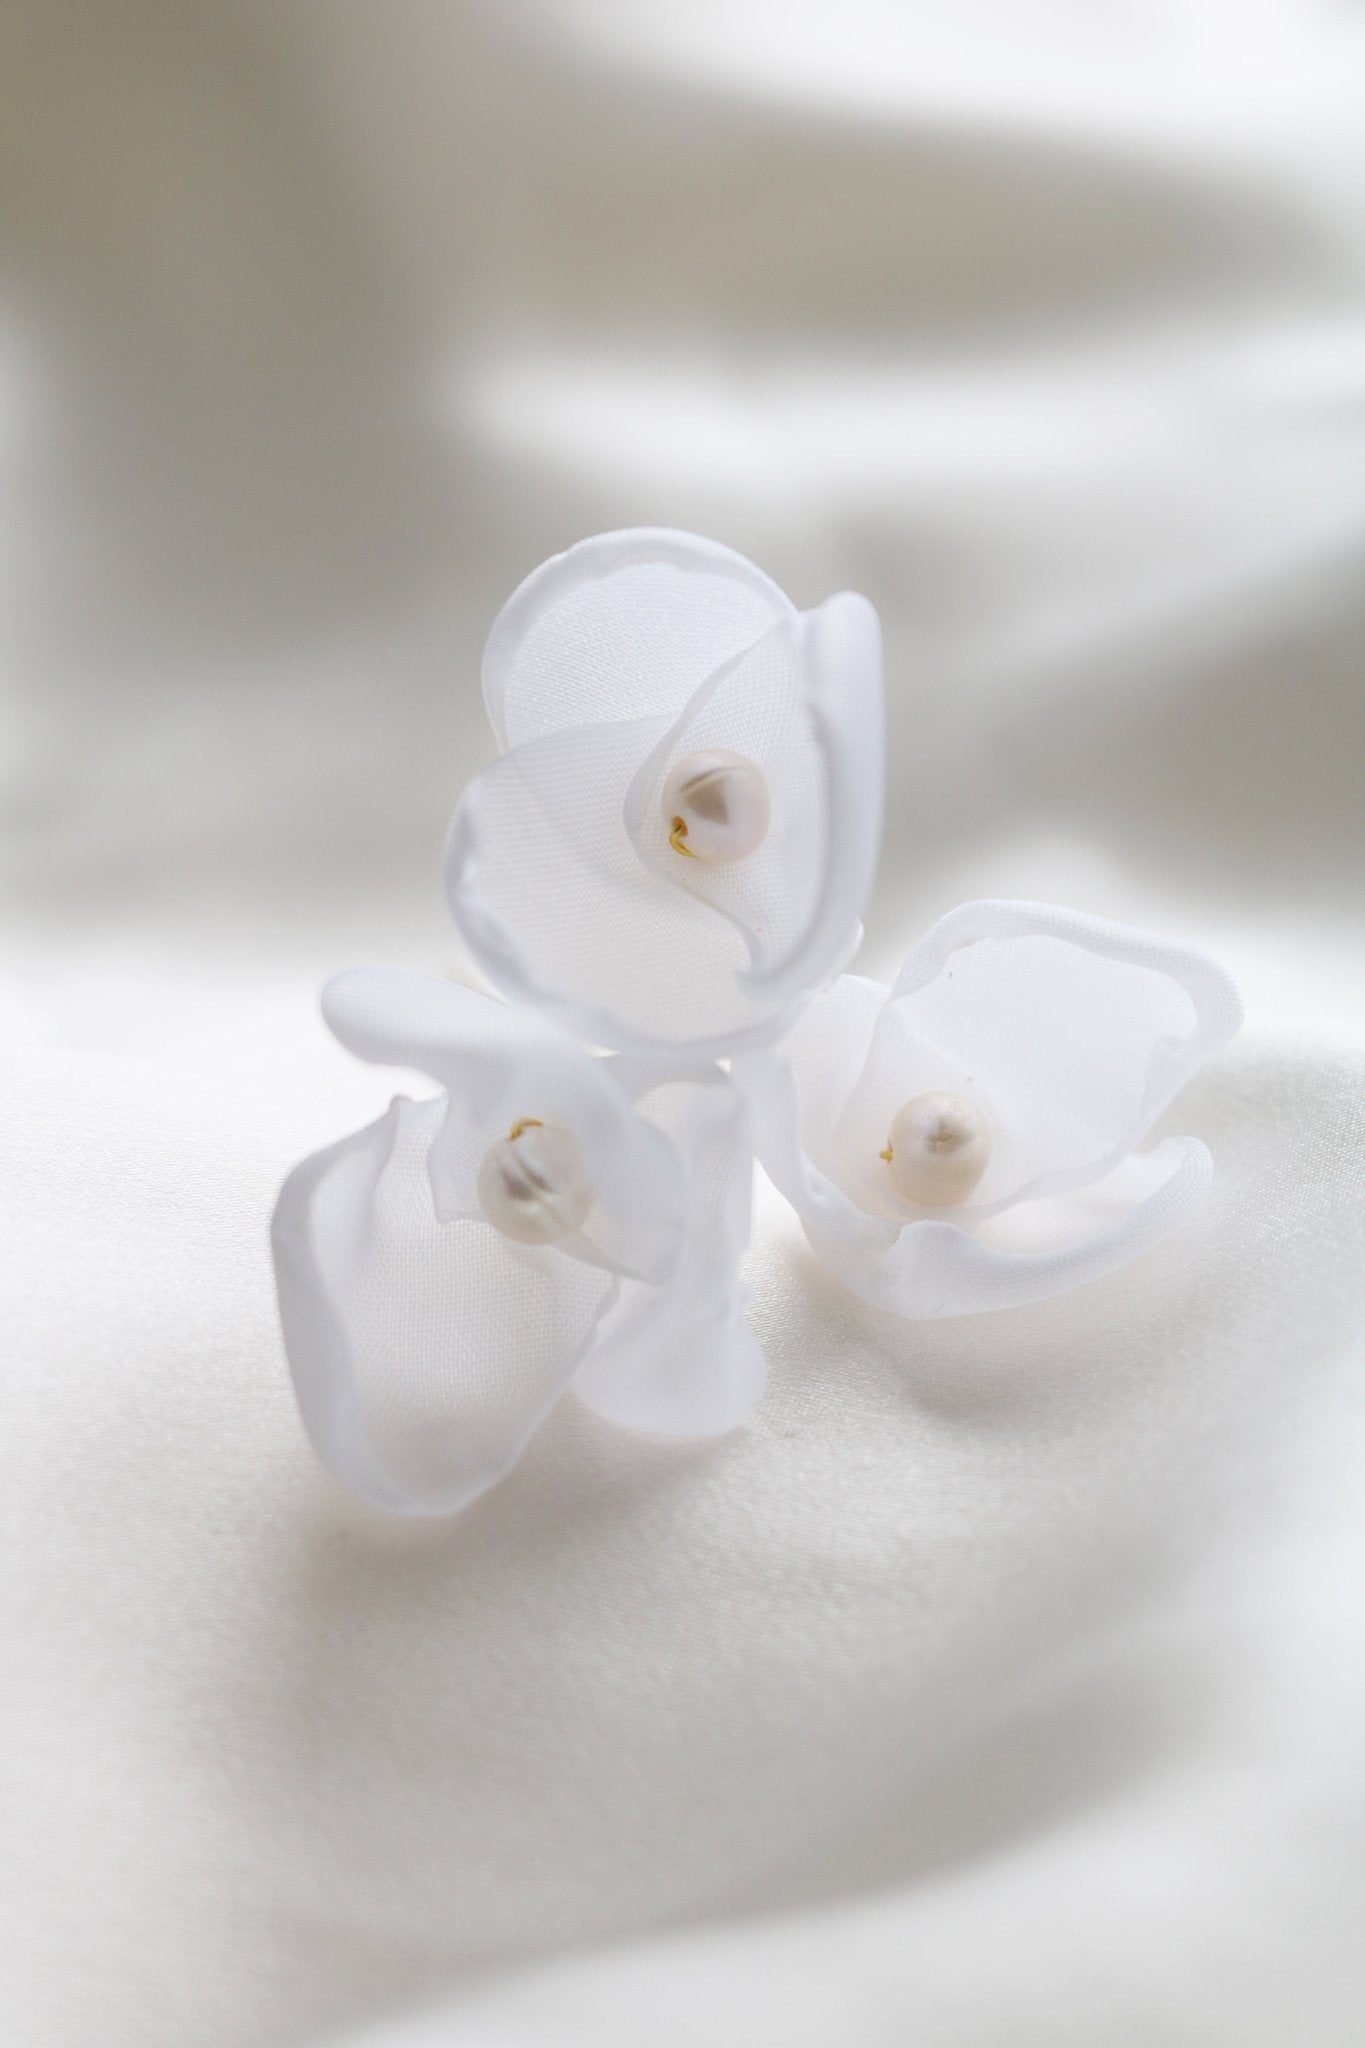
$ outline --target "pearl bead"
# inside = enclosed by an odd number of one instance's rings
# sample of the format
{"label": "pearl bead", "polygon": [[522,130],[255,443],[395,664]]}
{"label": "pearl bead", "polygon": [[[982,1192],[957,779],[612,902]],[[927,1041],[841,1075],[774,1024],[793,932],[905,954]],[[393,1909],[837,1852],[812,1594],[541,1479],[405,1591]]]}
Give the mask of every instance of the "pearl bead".
{"label": "pearl bead", "polygon": [[894,1116],[885,1153],[892,1188],[901,1199],[928,1208],[950,1208],[964,1203],[973,1194],[988,1165],[991,1146],[989,1128],[983,1115],[969,1099],[948,1093],[925,1093],[906,1102]]}
{"label": "pearl bead", "polygon": [[762,773],[751,761],[729,751],[701,751],[680,761],[669,774],[662,795],[662,808],[671,830],[670,842],[676,851],[711,865],[731,864],[745,859],[757,849],[768,832],[771,816],[770,794]]}
{"label": "pearl bead", "polygon": [[579,1229],[593,1204],[594,1194],[585,1177],[582,1146],[576,1136],[564,1126],[528,1119],[514,1124],[510,1136],[497,1142],[482,1159],[478,1179],[478,1199],[490,1222],[504,1235],[522,1244],[551,1245]]}

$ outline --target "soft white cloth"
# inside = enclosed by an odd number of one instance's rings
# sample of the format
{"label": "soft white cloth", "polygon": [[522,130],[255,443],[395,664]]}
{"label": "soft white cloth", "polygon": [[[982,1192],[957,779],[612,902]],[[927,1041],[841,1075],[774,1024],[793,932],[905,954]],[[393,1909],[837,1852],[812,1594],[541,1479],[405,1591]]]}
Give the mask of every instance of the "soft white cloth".
{"label": "soft white cloth", "polygon": [[[1365,42],[1353,11],[1301,0],[932,5],[932,0],[544,0],[538,5],[75,10],[18,0],[0,66],[0,581],[9,812],[1,1167],[0,2039],[16,2048],[373,2048],[825,2048],[1356,2048],[1365,2031],[1365,1345],[1362,1333],[1362,625]],[[315,1019],[322,976],[369,957],[467,973],[440,899],[439,842],[460,784],[489,757],[475,670],[491,614],[523,572],[582,533],[656,521],[716,533],[766,566],[800,606],[860,588],[886,625],[891,770],[887,845],[859,971],[888,981],[914,938],[966,896],[1038,897],[1170,932],[1227,960],[1248,996],[1248,1026],[1166,1115],[1214,1155],[1211,1202],[1189,1232],[1065,1299],[928,1325],[885,1319],[837,1290],[769,1191],[749,1267],[770,1387],[749,1425],[716,1445],[651,1444],[564,1402],[506,1481],[450,1524],[398,1524],[351,1503],[313,1461],[295,1414],[275,1323],[266,1224],[288,1165],[378,1113],[400,1079],[350,1065]]]}

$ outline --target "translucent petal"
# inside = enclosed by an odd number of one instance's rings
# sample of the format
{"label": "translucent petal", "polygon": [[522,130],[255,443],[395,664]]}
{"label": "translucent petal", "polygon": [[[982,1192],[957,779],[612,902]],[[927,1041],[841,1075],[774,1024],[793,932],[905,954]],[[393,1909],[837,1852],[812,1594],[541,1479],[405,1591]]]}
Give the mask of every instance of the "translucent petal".
{"label": "translucent petal", "polygon": [[599,1414],[628,1427],[676,1437],[700,1437],[724,1433],[742,1421],[763,1393],[766,1369],[760,1347],[743,1322],[738,1272],[750,1231],[752,1161],[743,1102],[734,1085],[717,1069],[704,1078],[656,1084],[641,1076],[639,1107],[663,1126],[684,1161],[689,1177],[690,1203],[687,1236],[673,1276],[656,1290],[626,1283],[574,1379],[574,1391]]}
{"label": "translucent petal", "polygon": [[897,1109],[917,1093],[942,1090],[969,1096],[986,1115],[992,1136],[991,1160],[973,1203],[952,1213],[955,1222],[985,1217],[1015,1203],[1079,1187],[1108,1173],[1129,1152],[1200,1062],[1234,1033],[1242,1015],[1235,988],[1207,955],[1103,920],[1050,906],[986,902],[965,905],[945,917],[910,956],[877,1022],[865,1066],[827,1141],[828,1171],[870,1213],[909,1220],[924,1213],[897,1200],[878,1157]]}
{"label": "translucent petal", "polygon": [[756,1053],[734,1062],[732,1072],[748,1101],[756,1154],[766,1173],[808,1226],[868,1256],[884,1249],[893,1241],[899,1221],[868,1213],[839,1182],[840,1160],[833,1141],[842,1111],[861,1074],[888,991],[882,984],[846,974],[803,1012],[781,1050]]}
{"label": "translucent petal", "polygon": [[881,841],[885,780],[884,704],[880,626],[872,605],[854,593],[841,593],[804,617],[808,706],[824,781],[824,811],[827,822],[822,884],[814,901],[809,927],[787,954],[755,967],[747,978],[752,991],[773,997],[791,990],[804,997],[837,975],[860,943],[862,911],[874,877]]}
{"label": "translucent petal", "polygon": [[[751,966],[764,966],[792,951],[809,924],[824,868],[829,832],[822,758],[807,703],[804,618],[796,616],[778,622],[748,649],[707,680],[642,762],[626,794],[623,823],[638,860],[672,889],[685,891],[733,923],[744,937]],[[735,864],[714,866],[680,855],[670,843],[671,822],[661,798],[670,771],[689,755],[710,750],[733,751],[757,765],[767,785],[772,810],[767,835],[754,853]]]}
{"label": "translucent petal", "polygon": [[563,1241],[559,1249],[623,1274],[657,1278],[672,1269],[684,1225],[686,1194],[681,1164],[666,1137],[632,1109],[606,1062],[592,1057],[547,1021],[432,976],[400,969],[359,968],[336,977],[323,992],[324,1015],[336,1036],[359,1056],[376,1063],[418,1067],[445,1086],[448,1109],[430,1152],[429,1166],[436,1213],[443,1221],[481,1216],[477,1191],[478,1171],[489,1149],[523,1119],[564,1124],[583,1145],[586,1175],[598,1198],[579,1236]]}
{"label": "translucent petal", "polygon": [[[843,595],[812,614],[784,619],[694,694],[672,725],[656,719],[566,729],[515,748],[473,782],[460,805],[446,852],[447,887],[455,919],[484,971],[510,998],[546,1008],[585,1038],[620,1049],[689,1047],[714,1057],[774,1040],[801,1004],[837,971],[854,947],[879,844],[882,761],[880,655],[875,615],[862,599]],[[773,790],[774,818],[768,841],[750,861],[704,873],[670,849],[658,795],[670,766],[686,752],[719,744],[755,760]]]}
{"label": "translucent petal", "polygon": [[301,1415],[320,1458],[343,1484],[378,1507],[405,1514],[451,1513],[465,1505],[507,1472],[568,1382],[617,1286],[615,1280],[553,1248],[515,1246],[482,1220],[437,1221],[426,1157],[446,1111],[441,1098],[417,1104],[398,1097],[382,1119],[303,1162],[288,1178],[278,1200],[272,1232],[282,1328]]}
{"label": "translucent petal", "polygon": [[883,1252],[869,1257],[807,1225],[813,1248],[851,1291],[873,1306],[911,1318],[930,1319],[1016,1306],[1050,1297],[1100,1277],[1156,1245],[1190,1218],[1207,1194],[1213,1166],[1206,1148],[1197,1139],[1173,1136],[1146,1153],[1134,1153],[1102,1179],[1079,1191],[1022,1204],[972,1232],[940,1218],[906,1224]]}
{"label": "translucent petal", "polygon": [[[455,920],[483,971],[509,999],[549,1013],[590,1042],[625,1049],[667,1049],[682,1044],[719,1056],[738,1043],[768,1041],[780,1033],[785,1017],[772,1003],[752,997],[739,981],[748,955],[742,932],[687,892],[662,880],[639,861],[625,832],[621,803],[607,800],[603,754],[610,744],[600,729],[582,729],[508,753],[469,784],[456,815],[447,851],[447,884]],[[545,797],[547,779],[575,776],[586,801],[602,791],[593,843],[561,830]]]}
{"label": "translucent petal", "polygon": [[581,542],[533,571],[510,597],[492,626],[484,655],[483,686],[490,721],[503,749],[562,728],[659,715],[669,723],[708,675],[794,609],[782,591],[754,565],[718,543],[668,529],[634,529],[605,534]]}
{"label": "translucent petal", "polygon": [[[662,877],[711,904],[741,929],[749,949],[748,985],[773,995],[823,984],[854,950],[879,844],[883,757],[880,639],[875,614],[863,599],[844,593],[814,612],[783,620],[705,683],[645,761],[626,798],[626,828],[641,860]],[[760,767],[773,805],[768,835],[753,856],[732,865],[713,867],[681,857],[669,843],[670,822],[661,798],[671,770],[691,754],[718,749],[738,753]]]}

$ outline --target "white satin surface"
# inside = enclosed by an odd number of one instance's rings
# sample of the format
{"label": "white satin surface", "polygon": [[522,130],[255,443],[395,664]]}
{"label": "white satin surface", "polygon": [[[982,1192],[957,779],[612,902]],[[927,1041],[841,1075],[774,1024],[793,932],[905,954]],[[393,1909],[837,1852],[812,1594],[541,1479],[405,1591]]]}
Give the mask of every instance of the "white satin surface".
{"label": "white satin surface", "polygon": [[[1365,23],[1328,1],[608,0],[89,8],[16,0],[0,55],[0,636],[6,800],[0,1114],[0,2039],[16,2048],[826,2048],[1356,2048],[1365,2034],[1365,1261],[1362,1257],[1365,406]],[[873,600],[885,627],[890,768],[886,845],[857,972],[885,980],[937,916],[971,896],[1057,900],[1209,949],[1238,977],[1249,1020],[1157,1127],[1208,1145],[1213,1192],[1187,1231],[1064,1299],[913,1326],[857,1303],[822,1272],[767,1187],[748,1270],[770,1384],[753,1418],[718,1444],[641,1441],[566,1399],[505,1481],[448,1524],[397,1524],[349,1500],[312,1459],[294,1408],[273,1308],[267,1220],[289,1166],[377,1115],[407,1078],[360,1067],[326,1038],[315,992],[338,967],[378,959],[473,980],[441,902],[440,842],[460,786],[490,758],[477,657],[494,612],[527,569],[583,534],[641,523],[711,532],[761,564],[801,607],[848,587]]]}

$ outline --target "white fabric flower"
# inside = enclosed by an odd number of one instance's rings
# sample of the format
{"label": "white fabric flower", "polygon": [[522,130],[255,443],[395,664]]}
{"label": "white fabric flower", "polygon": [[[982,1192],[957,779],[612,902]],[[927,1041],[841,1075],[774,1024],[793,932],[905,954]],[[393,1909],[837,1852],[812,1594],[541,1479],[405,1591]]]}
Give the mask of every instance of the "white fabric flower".
{"label": "white fabric flower", "polygon": [[1213,1168],[1206,1148],[1193,1137],[1169,1137],[1146,1152],[1134,1149],[1194,1070],[1239,1028],[1241,1003],[1226,973],[1202,953],[1077,912],[1035,904],[988,901],[964,905],[945,916],[910,955],[893,989],[847,975],[809,1008],[781,1052],[750,1056],[734,1068],[751,1101],[759,1160],[798,1212],[813,1247],[850,1289],[871,1304],[919,1319],[1036,1301],[1101,1275],[1157,1242],[1189,1217],[1207,1190]]}
{"label": "white fabric flower", "polygon": [[397,1098],[382,1119],[300,1164],[285,1183],[274,1215],[273,1242],[285,1345],[303,1420],[321,1459],[343,1483],[373,1504],[407,1514],[453,1512],[505,1474],[568,1385],[602,1416],[675,1437],[717,1434],[737,1425],[763,1391],[763,1354],[741,1320],[737,1268],[749,1234],[752,1163],[742,1098],[723,1071],[589,1056],[551,1024],[425,974],[366,968],[339,975],[324,992],[324,1012],[336,1037],[365,1060],[428,1072],[445,1092],[426,1101]]}
{"label": "white fabric flower", "polygon": [[803,613],[757,568],[721,545],[682,533],[647,528],[590,538],[535,570],[506,604],[489,635],[482,674],[486,703],[503,755],[468,787],[454,818],[445,864],[453,916],[479,964],[503,994],[551,1013],[589,1042],[627,1051],[685,1047],[712,1058],[770,1043],[854,953],[879,845],[884,768],[880,644],[876,615],[864,598],[845,593]]}

